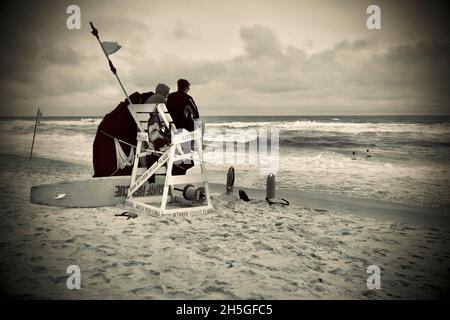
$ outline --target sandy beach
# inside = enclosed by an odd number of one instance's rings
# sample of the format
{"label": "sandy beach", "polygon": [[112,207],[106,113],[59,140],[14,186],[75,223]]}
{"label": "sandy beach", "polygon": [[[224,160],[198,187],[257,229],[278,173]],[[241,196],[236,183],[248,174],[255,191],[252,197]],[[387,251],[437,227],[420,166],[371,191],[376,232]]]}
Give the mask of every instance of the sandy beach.
{"label": "sandy beach", "polygon": [[[0,297],[13,300],[174,300],[184,310],[147,307],[151,317],[159,313],[184,316],[207,315],[194,307],[186,311],[187,299],[204,306],[202,300],[253,300],[252,310],[233,306],[221,314],[235,316],[280,316],[279,311],[305,315],[295,300],[371,300],[363,315],[374,310],[373,300],[450,300],[450,80],[449,1],[290,1],[121,0],[73,2],[39,0],[2,2],[0,79]],[[289,308],[263,312],[254,308],[262,300],[292,300]],[[226,194],[226,181],[234,182],[234,193]],[[164,215],[159,217],[140,211],[138,207]],[[289,200],[289,205],[279,204],[280,199]],[[315,306],[314,315],[324,310]],[[345,310],[347,316],[358,312]]]}
{"label": "sandy beach", "polygon": [[[40,158],[29,159],[23,156],[2,154],[0,158],[1,173],[0,208],[2,213],[1,228],[1,274],[2,294],[9,298],[56,299],[424,299],[449,297],[450,252],[448,244],[450,240],[448,224],[434,226],[390,218],[380,210],[379,216],[364,214],[364,205],[360,203],[359,212],[350,213],[338,206],[332,211],[326,201],[321,207],[319,195],[311,207],[311,201],[302,203],[302,192],[290,207],[270,206],[262,200],[254,200],[249,203],[215,192],[212,201],[215,209],[206,215],[182,218],[156,218],[143,214],[131,220],[113,216],[126,210],[120,206],[115,207],[72,209],[29,204],[30,186],[67,180],[89,178],[92,174],[90,165]],[[66,268],[70,265],[78,265],[81,270],[81,290],[68,290]],[[380,290],[368,290],[366,267],[376,265],[382,269]],[[367,204],[368,212],[374,207]]]}

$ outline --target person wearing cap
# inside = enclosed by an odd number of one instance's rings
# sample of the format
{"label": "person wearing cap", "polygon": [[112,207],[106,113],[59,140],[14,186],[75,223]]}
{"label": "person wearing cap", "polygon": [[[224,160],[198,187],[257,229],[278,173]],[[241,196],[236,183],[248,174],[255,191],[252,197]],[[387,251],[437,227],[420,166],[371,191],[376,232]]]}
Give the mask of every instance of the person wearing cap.
{"label": "person wearing cap", "polygon": [[166,103],[168,95],[169,95],[170,87],[162,83],[160,83],[156,86],[155,90],[155,94],[148,98],[145,103]]}
{"label": "person wearing cap", "polygon": [[167,102],[167,108],[174,122],[177,129],[183,128],[189,131],[194,131],[194,124],[193,119],[199,119],[199,114],[198,109],[192,97],[188,93],[190,89],[190,84],[188,80],[184,79],[179,79],[177,82],[178,91],[172,93],[168,95]]}

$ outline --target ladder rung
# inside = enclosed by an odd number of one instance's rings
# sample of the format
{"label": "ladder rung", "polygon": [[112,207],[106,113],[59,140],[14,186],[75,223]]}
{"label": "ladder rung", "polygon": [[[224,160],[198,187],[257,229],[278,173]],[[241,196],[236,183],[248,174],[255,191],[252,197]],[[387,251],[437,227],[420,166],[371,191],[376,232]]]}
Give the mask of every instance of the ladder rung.
{"label": "ladder rung", "polygon": [[149,117],[150,119],[151,113],[149,112],[146,113],[138,113],[136,114],[138,119],[139,119],[141,123],[142,122],[148,123]]}
{"label": "ladder rung", "polygon": [[154,155],[160,155],[164,153],[165,152],[155,151],[143,151],[145,152],[141,152],[136,155],[140,158],[145,156]]}
{"label": "ladder rung", "polygon": [[207,182],[206,176],[203,174],[191,174],[193,175],[175,176],[171,176],[166,178],[167,184],[172,185],[183,184],[192,183]]}
{"label": "ladder rung", "polygon": [[[138,169],[137,167],[136,174],[137,176],[141,176],[143,174],[147,171],[147,168],[143,167],[139,167]],[[166,167],[162,167],[158,169],[155,174],[165,174],[167,171]]]}
{"label": "ladder rung", "polygon": [[181,160],[189,159],[193,159],[193,153],[187,153],[180,155],[176,155],[173,159],[174,162]]}
{"label": "ladder rung", "polygon": [[156,105],[157,104],[134,104],[132,108],[132,110],[136,113],[151,113],[153,112]]}

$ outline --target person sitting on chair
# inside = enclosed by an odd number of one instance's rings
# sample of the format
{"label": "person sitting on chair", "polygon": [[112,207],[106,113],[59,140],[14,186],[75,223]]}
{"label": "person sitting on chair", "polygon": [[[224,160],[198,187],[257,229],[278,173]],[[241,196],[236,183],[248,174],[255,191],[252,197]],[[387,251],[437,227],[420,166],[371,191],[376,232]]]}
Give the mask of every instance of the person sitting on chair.
{"label": "person sitting on chair", "polygon": [[170,87],[167,86],[167,85],[160,83],[156,86],[155,93],[155,94],[148,98],[145,103],[166,103],[168,95],[169,95]]}
{"label": "person sitting on chair", "polygon": [[177,82],[178,91],[170,94],[167,99],[167,108],[178,130],[183,128],[189,131],[194,131],[194,124],[193,119],[199,119],[199,114],[198,109],[192,97],[188,93],[190,89],[190,84],[187,80],[183,79],[179,79]]}
{"label": "person sitting on chair", "polygon": [[[169,94],[167,101],[167,108],[172,118],[177,130],[185,129],[189,131],[194,131],[194,119],[199,119],[199,112],[194,100],[188,93],[190,89],[190,82],[184,79],[179,79],[177,82],[178,91]],[[181,161],[175,162],[172,171],[173,175],[184,175],[188,169],[194,166],[192,159],[187,161]]]}

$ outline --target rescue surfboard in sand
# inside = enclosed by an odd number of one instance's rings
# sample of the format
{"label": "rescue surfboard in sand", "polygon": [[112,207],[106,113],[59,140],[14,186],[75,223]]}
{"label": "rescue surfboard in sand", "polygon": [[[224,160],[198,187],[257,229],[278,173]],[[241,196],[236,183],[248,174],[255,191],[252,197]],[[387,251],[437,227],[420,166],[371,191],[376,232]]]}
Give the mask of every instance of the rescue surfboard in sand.
{"label": "rescue surfboard in sand", "polygon": [[[115,177],[108,177],[94,178],[83,180],[77,180],[43,185],[33,186],[30,193],[30,202],[36,204],[66,207],[92,207],[113,206],[124,203],[127,195],[130,182],[130,176],[117,176]],[[164,176],[160,176],[156,175],[155,183],[146,183],[134,193],[136,197],[157,197],[162,195],[164,187]]]}

